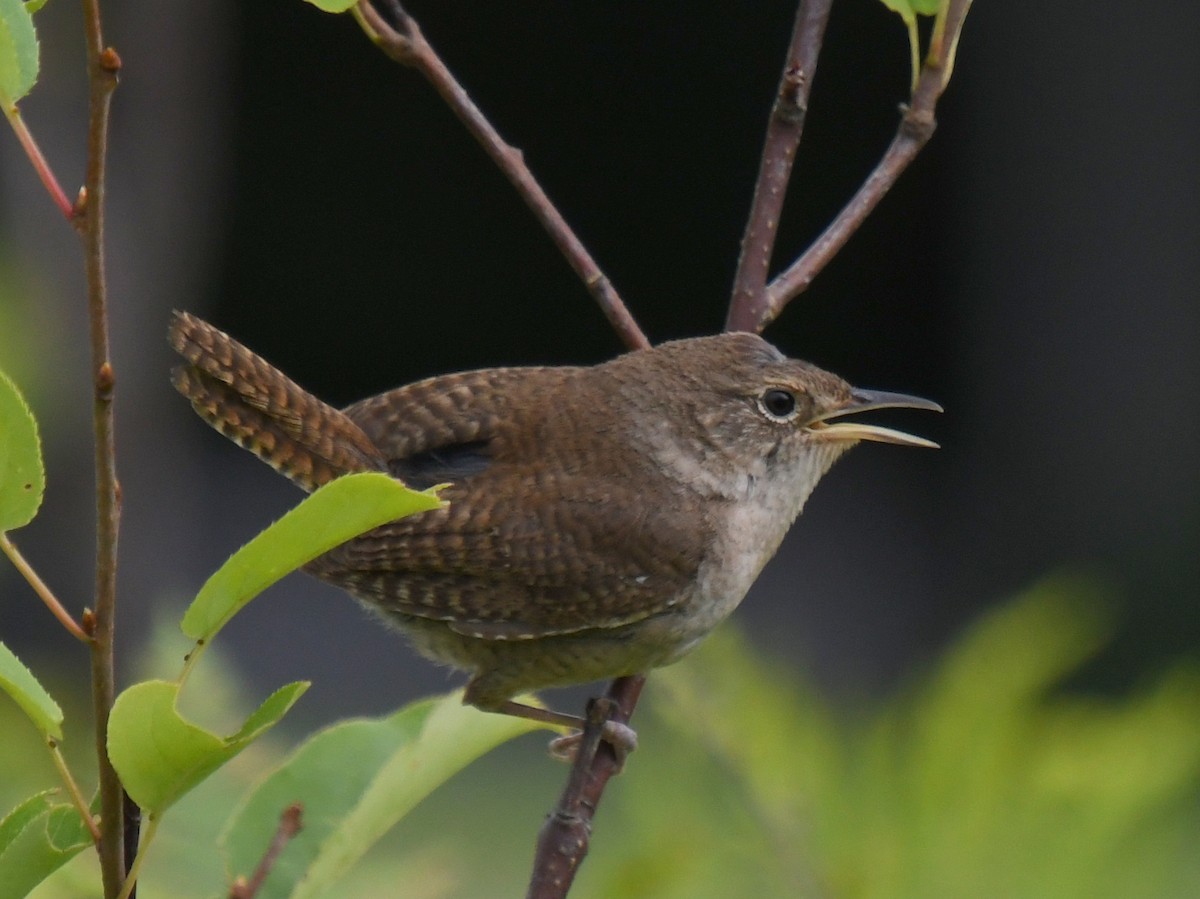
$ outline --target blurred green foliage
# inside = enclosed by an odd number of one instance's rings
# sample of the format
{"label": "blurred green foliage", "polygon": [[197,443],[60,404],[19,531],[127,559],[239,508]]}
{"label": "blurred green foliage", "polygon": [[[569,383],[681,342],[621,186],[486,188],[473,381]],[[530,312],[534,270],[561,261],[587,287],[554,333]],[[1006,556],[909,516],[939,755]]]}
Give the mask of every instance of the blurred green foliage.
{"label": "blurred green foliage", "polygon": [[[1200,672],[1182,665],[1128,696],[1073,694],[1060,683],[1106,643],[1110,608],[1100,584],[1058,577],[997,609],[969,629],[929,672],[877,707],[833,708],[782,663],[765,659],[728,625],[683,663],[652,676],[639,717],[641,745],[624,775],[612,783],[597,817],[592,847],[571,895],[581,897],[1147,897],[1194,897],[1200,880]],[[483,759],[418,806],[331,895],[342,897],[489,897],[522,895],[537,829],[561,786],[566,769],[540,757],[539,738],[528,737]],[[220,896],[225,879],[215,842],[237,796],[284,755],[280,737],[273,733],[180,802],[144,875],[145,896]],[[0,731],[16,738],[0,741],[0,799],[7,808],[51,781],[34,733],[11,704],[0,707]],[[250,706],[228,661],[214,659],[197,671],[207,682],[191,694],[221,716]],[[33,895],[43,898],[95,896],[95,861],[85,852]]]}
{"label": "blurred green foliage", "polygon": [[[667,850],[609,864],[590,895],[917,897],[1195,897],[1200,879],[1197,786],[1200,782],[1200,673],[1181,667],[1134,695],[1118,699],[1055,693],[1055,686],[1105,644],[1110,625],[1099,584],[1056,578],[977,622],[923,680],[857,721],[840,720],[782,667],[756,661],[749,647],[730,630],[719,635],[689,665],[662,673],[668,696],[653,707],[674,734],[651,745],[698,742],[704,751],[692,772],[671,774],[675,760],[665,762],[662,779],[676,784],[669,797],[623,794],[625,826],[615,829]],[[662,860],[686,853],[710,870],[682,875]]]}
{"label": "blurred green foliage", "polygon": [[38,303],[46,303],[47,288],[39,283],[24,270],[11,247],[0,232],[0,367],[21,389],[29,403],[43,413],[47,404],[47,359],[55,358],[48,351],[49,340],[45,335],[54,334],[57,329],[47,325],[48,314]]}

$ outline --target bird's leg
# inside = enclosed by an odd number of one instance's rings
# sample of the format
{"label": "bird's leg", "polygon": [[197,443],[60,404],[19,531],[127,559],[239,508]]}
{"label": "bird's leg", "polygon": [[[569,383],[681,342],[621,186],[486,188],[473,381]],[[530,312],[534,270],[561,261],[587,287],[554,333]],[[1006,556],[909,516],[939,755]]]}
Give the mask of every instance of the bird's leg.
{"label": "bird's leg", "polygon": [[[585,722],[581,717],[508,700],[482,702],[472,699],[469,688],[464,701],[485,711],[510,715],[548,724],[573,728],[573,733],[556,738],[550,742],[550,752],[554,757],[569,761],[574,759],[579,747]],[[637,736],[635,731],[626,724],[608,719],[603,725],[601,738],[612,746],[621,766],[630,752],[637,748]]]}

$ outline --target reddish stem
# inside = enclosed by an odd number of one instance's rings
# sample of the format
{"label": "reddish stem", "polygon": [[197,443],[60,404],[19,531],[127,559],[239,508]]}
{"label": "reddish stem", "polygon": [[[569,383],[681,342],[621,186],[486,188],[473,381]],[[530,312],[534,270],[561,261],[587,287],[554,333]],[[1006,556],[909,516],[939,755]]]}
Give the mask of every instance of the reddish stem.
{"label": "reddish stem", "polygon": [[803,255],[771,282],[766,291],[766,303],[754,327],[759,331],[776,318],[789,302],[806,289],[815,277],[840,250],[878,204],[932,136],[936,127],[935,108],[948,82],[957,43],[971,0],[950,0],[945,15],[938,20],[929,51],[922,68],[909,106],[905,109],[895,137],[880,162],[847,205],[825,231]]}
{"label": "reddish stem", "polygon": [[14,104],[4,110],[9,122],[41,181],[55,204],[68,221],[73,218],[74,210],[72,203],[65,194],[51,168],[20,114],[18,107]]}
{"label": "reddish stem", "polygon": [[107,754],[108,719],[116,694],[114,673],[117,549],[120,515],[120,496],[115,453],[115,424],[113,400],[115,376],[110,354],[105,242],[105,214],[108,135],[111,102],[121,61],[113,49],[104,47],[99,0],[83,0],[89,93],[86,179],[82,202],[71,219],[82,239],[86,277],[91,354],[96,493],[96,573],[94,615],[91,649],[95,743],[98,766],[101,819],[100,863],[106,898],[118,896],[126,873],[123,816],[124,790]]}
{"label": "reddish stem", "polygon": [[5,533],[0,532],[0,550],[6,554],[14,566],[23,576],[50,611],[73,636],[85,643],[89,643],[91,638],[66,610],[46,584],[18,550]]}
{"label": "reddish stem", "polygon": [[301,803],[295,803],[286,807],[282,813],[275,833],[250,880],[238,878],[229,890],[228,899],[253,899],[264,884],[280,854],[286,846],[303,828],[302,817],[303,809]]}
{"label": "reddish stem", "polygon": [[566,786],[557,806],[548,818],[539,835],[532,873],[526,899],[561,899],[566,896],[589,847],[592,820],[608,781],[619,769],[619,762],[610,744],[601,741],[602,726],[609,720],[628,723],[645,682],[644,674],[614,679],[604,699],[594,701],[589,707],[581,743]]}
{"label": "reddish stem", "polygon": [[389,57],[402,64],[414,68],[424,76],[510,181],[581,279],[625,344],[632,349],[649,347],[649,342],[609,280],[538,183],[525,163],[521,152],[503,139],[471,99],[423,35],[416,21],[396,1],[388,4],[398,27],[394,27],[366,0],[362,0],[355,8],[355,14],[369,36]]}
{"label": "reddish stem", "polygon": [[768,122],[760,168],[744,235],[725,330],[757,330],[766,308],[766,284],[780,218],[797,149],[802,136],[807,107],[832,0],[801,0],[778,89]]}

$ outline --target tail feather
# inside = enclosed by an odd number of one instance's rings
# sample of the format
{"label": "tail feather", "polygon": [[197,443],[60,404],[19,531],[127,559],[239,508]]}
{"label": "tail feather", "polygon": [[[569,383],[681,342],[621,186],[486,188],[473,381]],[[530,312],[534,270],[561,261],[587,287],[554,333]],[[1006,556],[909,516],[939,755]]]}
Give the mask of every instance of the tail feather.
{"label": "tail feather", "polygon": [[189,400],[199,416],[224,435],[256,455],[309,492],[346,472],[386,470],[386,462],[375,445],[350,418],[304,390],[256,354],[214,327],[186,313],[176,311],[169,330],[169,343],[189,364],[175,369],[172,384]]}

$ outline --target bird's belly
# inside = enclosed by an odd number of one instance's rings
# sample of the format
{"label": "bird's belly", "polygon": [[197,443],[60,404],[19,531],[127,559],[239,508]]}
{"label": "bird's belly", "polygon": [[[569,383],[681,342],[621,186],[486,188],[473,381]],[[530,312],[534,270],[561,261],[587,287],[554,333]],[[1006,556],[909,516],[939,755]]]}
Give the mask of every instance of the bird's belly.
{"label": "bird's belly", "polygon": [[447,623],[405,616],[387,616],[389,621],[404,633],[417,651],[431,660],[473,673],[487,683],[488,690],[504,699],[524,691],[581,684],[644,672],[674,661],[686,650],[681,643],[695,638],[655,626],[658,618],[612,629],[598,629],[526,639],[495,640],[468,636],[454,631]]}

